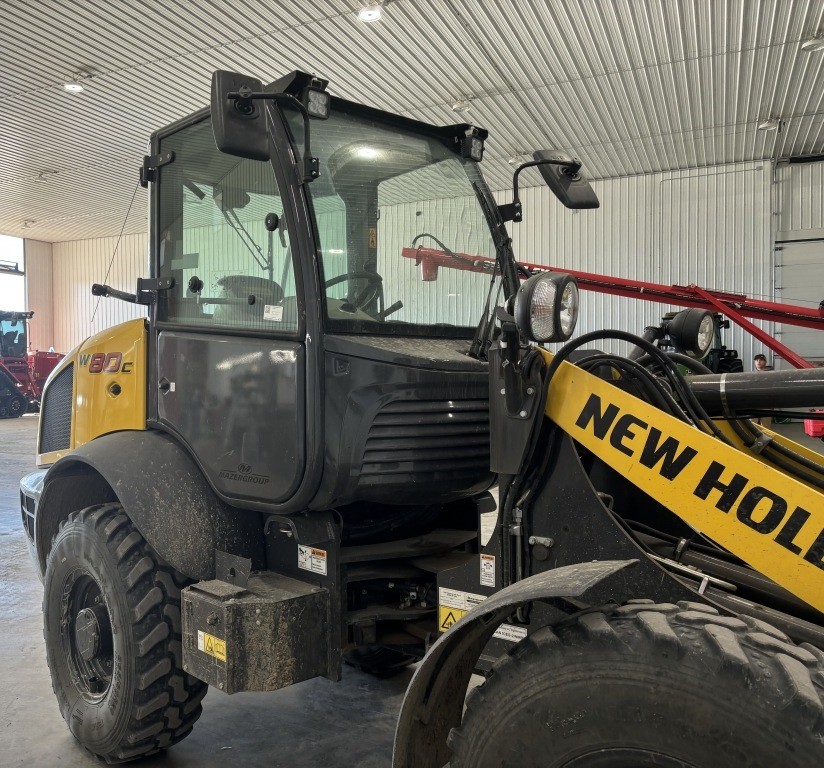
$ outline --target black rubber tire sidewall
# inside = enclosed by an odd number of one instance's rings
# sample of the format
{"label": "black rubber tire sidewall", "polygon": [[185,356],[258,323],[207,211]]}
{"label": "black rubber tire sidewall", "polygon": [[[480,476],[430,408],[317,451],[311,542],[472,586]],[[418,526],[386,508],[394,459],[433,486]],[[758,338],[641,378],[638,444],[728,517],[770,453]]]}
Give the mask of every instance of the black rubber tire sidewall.
{"label": "black rubber tire sidewall", "polygon": [[[824,764],[824,654],[795,646],[785,636],[764,624],[746,625],[740,620],[697,610],[690,604],[638,604],[625,607],[626,614],[608,621],[598,613],[580,618],[578,624],[556,631],[545,627],[517,645],[496,663],[489,679],[468,696],[463,723],[449,735],[453,768],[500,768],[539,765],[543,768],[622,768],[652,765],[739,768],[811,768]],[[668,632],[659,632],[654,642],[639,622],[641,616],[664,617],[681,646],[670,645]],[[788,664],[798,669],[802,696],[790,685],[781,668]],[[645,762],[643,753],[663,755],[665,763]],[[621,749],[642,757],[621,760]],[[605,754],[614,749],[616,759],[610,763]],[[591,619],[593,629],[582,630]]]}
{"label": "black rubber tire sidewall", "polygon": [[[132,703],[131,696],[123,694],[132,690],[135,684],[135,668],[129,660],[136,657],[129,608],[120,585],[121,578],[115,557],[84,524],[77,520],[71,520],[59,531],[49,556],[44,583],[44,634],[48,664],[53,677],[53,686],[62,714],[75,738],[96,754],[108,754],[120,744],[129,726]],[[84,573],[92,577],[100,587],[111,624],[113,639],[113,665],[111,685],[98,703],[88,701],[72,679],[71,664],[66,656],[67,640],[63,619],[64,593],[75,578]]]}

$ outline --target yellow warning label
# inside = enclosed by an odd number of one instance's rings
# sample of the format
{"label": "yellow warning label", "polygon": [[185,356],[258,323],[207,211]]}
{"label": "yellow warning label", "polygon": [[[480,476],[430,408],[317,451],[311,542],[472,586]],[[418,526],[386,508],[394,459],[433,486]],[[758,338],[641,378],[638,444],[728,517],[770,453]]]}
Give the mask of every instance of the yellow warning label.
{"label": "yellow warning label", "polygon": [[454,624],[468,612],[468,611],[449,607],[450,606],[439,605],[439,627],[441,632],[445,632]]}
{"label": "yellow warning label", "polygon": [[205,632],[198,631],[198,649],[203,652],[221,661],[226,662],[226,644],[224,640]]}
{"label": "yellow warning label", "polygon": [[371,250],[377,248],[377,232],[376,228],[368,228],[368,246]]}

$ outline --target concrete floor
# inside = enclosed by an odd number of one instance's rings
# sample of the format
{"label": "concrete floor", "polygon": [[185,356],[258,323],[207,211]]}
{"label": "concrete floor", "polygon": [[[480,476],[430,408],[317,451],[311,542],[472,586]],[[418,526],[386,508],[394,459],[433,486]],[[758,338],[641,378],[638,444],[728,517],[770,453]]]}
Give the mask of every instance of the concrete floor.
{"label": "concrete floor", "polygon": [[[277,692],[237,694],[230,697],[212,689],[204,700],[204,712],[191,735],[168,752],[139,763],[141,768],[203,768],[209,766],[256,768],[384,768],[390,764],[394,728],[403,695],[412,673],[408,671],[383,681],[350,668],[344,668],[343,682],[335,684],[318,678]],[[30,561],[21,524],[18,484],[20,477],[33,469],[38,417],[29,415],[17,420],[0,420],[0,768],[98,768],[102,764],[85,754],[71,737],[60,714],[51,687],[42,636],[41,610],[42,588]]]}

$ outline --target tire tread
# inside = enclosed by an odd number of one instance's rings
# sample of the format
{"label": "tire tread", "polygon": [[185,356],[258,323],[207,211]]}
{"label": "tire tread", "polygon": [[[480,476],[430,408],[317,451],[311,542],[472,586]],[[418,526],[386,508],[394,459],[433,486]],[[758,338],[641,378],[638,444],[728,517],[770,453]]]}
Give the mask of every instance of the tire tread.
{"label": "tire tread", "polygon": [[206,683],[182,672],[182,656],[181,589],[188,581],[153,551],[117,502],[87,508],[71,514],[59,529],[74,523],[93,528],[100,541],[114,557],[131,614],[132,629],[135,641],[135,687],[131,703],[131,717],[121,741],[110,751],[102,754],[86,749],[106,763],[119,763],[147,756],[178,742],[191,732],[202,711],[201,702],[207,690]]}
{"label": "tire tread", "polygon": [[713,607],[694,602],[655,604],[647,600],[633,600],[608,612],[591,612],[580,615],[577,622],[565,621],[556,628],[546,627],[537,630],[512,648],[495,662],[485,681],[467,696],[462,724],[451,730],[446,743],[452,752],[450,768],[476,768],[478,757],[475,753],[486,742],[491,716],[486,703],[505,701],[509,691],[517,690],[534,676],[536,670],[546,668],[549,655],[557,656],[561,665],[566,654],[581,651],[582,646],[590,646],[595,653],[607,656],[617,651],[645,658],[650,653],[678,658],[690,656],[693,664],[710,673],[734,679],[752,696],[768,696],[789,721],[798,721],[800,734],[810,737],[819,747],[824,744],[824,651],[807,644],[795,645],[783,632],[759,620],[723,616]]}

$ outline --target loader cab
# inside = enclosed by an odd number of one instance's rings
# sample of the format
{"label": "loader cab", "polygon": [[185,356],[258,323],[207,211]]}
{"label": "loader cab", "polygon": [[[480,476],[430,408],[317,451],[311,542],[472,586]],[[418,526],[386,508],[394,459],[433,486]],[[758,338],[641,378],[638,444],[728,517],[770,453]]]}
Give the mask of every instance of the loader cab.
{"label": "loader cab", "polygon": [[[419,504],[463,498],[489,487],[487,365],[467,355],[488,295],[494,307],[513,290],[500,279],[505,231],[476,161],[461,150],[467,126],[438,128],[332,97],[328,119],[311,121],[311,150],[320,175],[309,183],[303,175],[305,116],[291,104],[266,103],[265,160],[218,151],[210,112],[206,109],[152,136],[152,153],[158,160],[151,194],[152,276],[171,281],[171,288],[160,291],[152,312],[152,370],[149,392],[149,425],[171,432],[187,446],[219,494],[232,505],[286,512],[358,503]],[[455,263],[424,273],[416,253],[423,247],[439,248]],[[308,76],[296,73],[268,88],[301,94]]]}

